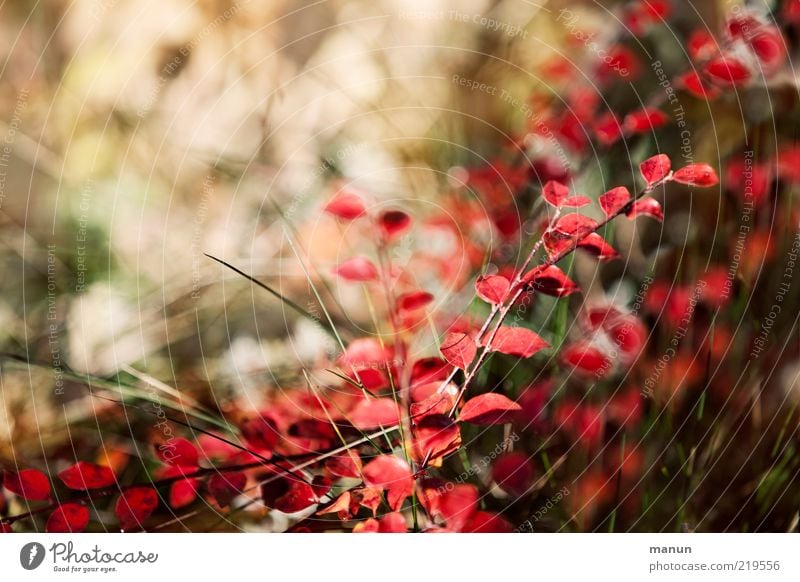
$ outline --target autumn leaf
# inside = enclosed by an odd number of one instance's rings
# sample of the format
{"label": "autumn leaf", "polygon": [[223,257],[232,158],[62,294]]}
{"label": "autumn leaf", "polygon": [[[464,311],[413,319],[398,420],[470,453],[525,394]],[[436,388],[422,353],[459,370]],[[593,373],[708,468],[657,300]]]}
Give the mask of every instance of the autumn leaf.
{"label": "autumn leaf", "polygon": [[507,422],[507,418],[511,413],[522,410],[520,406],[505,396],[497,393],[490,392],[475,397],[467,401],[464,405],[459,416],[459,421],[482,425],[502,424]]}

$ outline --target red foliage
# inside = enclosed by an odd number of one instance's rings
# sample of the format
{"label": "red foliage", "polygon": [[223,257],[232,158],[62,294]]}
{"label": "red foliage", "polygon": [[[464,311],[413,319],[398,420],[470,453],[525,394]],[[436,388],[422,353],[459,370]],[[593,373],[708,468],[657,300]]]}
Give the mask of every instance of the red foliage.
{"label": "red foliage", "polygon": [[80,461],[57,474],[59,478],[69,489],[84,490],[102,488],[115,484],[116,479],[111,469],[107,467],[83,461]]}
{"label": "red foliage", "polygon": [[45,531],[49,533],[79,533],[85,530],[89,521],[89,511],[87,507],[83,505],[75,503],[64,503],[56,508],[49,516],[46,523]]}
{"label": "red foliage", "polygon": [[33,469],[27,469],[17,472],[5,471],[3,474],[3,486],[13,493],[31,501],[46,500],[50,498],[50,482],[47,476],[40,471]]}
{"label": "red foliage", "polygon": [[122,492],[115,505],[114,512],[119,522],[120,526],[123,530],[129,530],[143,527],[144,522],[155,510],[158,505],[158,495],[154,488],[148,487],[133,487]]}
{"label": "red foliage", "polygon": [[453,366],[465,370],[475,358],[477,351],[477,347],[473,339],[465,333],[448,333],[442,342],[440,350],[445,359]]}
{"label": "red foliage", "polygon": [[475,397],[465,402],[463,407],[459,416],[459,421],[482,425],[502,424],[510,421],[512,413],[522,410],[520,406],[506,397],[500,394],[489,392]]}
{"label": "red foliage", "polygon": [[489,347],[490,351],[502,353],[523,358],[529,358],[541,350],[550,346],[540,336],[531,330],[525,328],[505,326],[501,326],[497,331]]}

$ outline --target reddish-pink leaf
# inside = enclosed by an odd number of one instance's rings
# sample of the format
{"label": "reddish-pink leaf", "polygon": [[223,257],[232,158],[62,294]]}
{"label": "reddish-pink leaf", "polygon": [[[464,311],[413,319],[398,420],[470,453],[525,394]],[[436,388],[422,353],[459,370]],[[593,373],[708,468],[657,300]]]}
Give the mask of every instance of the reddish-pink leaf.
{"label": "reddish-pink leaf", "polygon": [[477,350],[475,343],[471,337],[466,334],[451,332],[446,335],[441,345],[441,352],[448,363],[462,370],[466,370],[470,363],[474,360]]}
{"label": "reddish-pink leaf", "polygon": [[603,239],[603,237],[596,233],[592,233],[582,240],[577,246],[589,252],[601,261],[609,261],[619,258],[619,255],[615,249]]}
{"label": "reddish-pink leaf", "polygon": [[424,291],[413,291],[399,296],[396,301],[397,309],[401,311],[415,311],[423,308],[433,301],[434,297],[432,294]]}
{"label": "reddish-pink leaf", "polygon": [[411,217],[405,212],[398,210],[391,210],[381,213],[378,220],[381,230],[386,239],[391,240],[399,236],[409,229],[411,225]]}
{"label": "reddish-pink leaf", "polygon": [[400,410],[396,402],[391,398],[380,398],[376,399],[365,399],[359,402],[349,413],[347,417],[351,424],[355,427],[361,430],[369,430],[381,427],[393,426],[398,424],[400,417]]}
{"label": "reddish-pink leaf", "polygon": [[475,397],[467,401],[464,405],[459,416],[459,421],[482,425],[487,425],[502,424],[509,421],[508,417],[513,413],[521,410],[520,405],[512,401],[508,398],[498,393],[489,392]]}
{"label": "reddish-pink leaf", "polygon": [[355,194],[348,192],[341,192],[325,205],[324,211],[337,217],[344,220],[352,220],[365,214],[366,210],[360,197]]}
{"label": "reddish-pink leaf", "polygon": [[481,299],[494,305],[501,304],[507,295],[510,287],[510,282],[505,277],[497,275],[491,275],[489,276],[480,276],[477,280],[475,285],[477,294]]}
{"label": "reddish-pink leaf", "polygon": [[524,495],[528,490],[533,480],[534,475],[533,468],[526,454],[519,452],[510,452],[504,454],[497,458],[492,467],[492,478],[501,488],[517,497]]}
{"label": "reddish-pink leaf", "polygon": [[86,490],[107,487],[113,485],[116,481],[113,471],[108,467],[81,461],[63,470],[57,475],[68,488],[76,490]]}
{"label": "reddish-pink leaf", "polygon": [[344,491],[333,503],[317,511],[318,516],[330,513],[336,513],[341,520],[349,519],[351,516],[352,497],[350,491]]}
{"label": "reddish-pink leaf", "polygon": [[142,527],[144,522],[155,510],[158,505],[158,496],[156,490],[150,487],[134,487],[124,491],[115,504],[114,512],[123,530],[129,530]]}
{"label": "reddish-pink leaf", "polygon": [[237,471],[222,473],[216,473],[209,478],[207,486],[208,492],[222,508],[229,506],[234,499],[244,491],[247,481],[246,475],[243,472]]}
{"label": "reddish-pink leaf", "polygon": [[557,208],[562,206],[563,203],[569,195],[569,189],[563,184],[554,180],[546,182],[542,191],[542,195],[547,203]]}
{"label": "reddish-pink leaf", "polygon": [[255,417],[248,417],[243,419],[239,424],[242,435],[249,445],[253,446],[261,450],[270,451],[274,448],[280,439],[280,435],[275,420],[269,417],[265,413]]}
{"label": "reddish-pink leaf", "polygon": [[711,33],[704,29],[698,29],[691,34],[687,42],[687,49],[691,58],[694,60],[704,61],[710,58],[716,54],[718,50],[718,45],[716,40]]}
{"label": "reddish-pink leaf", "polygon": [[308,508],[317,503],[318,499],[312,487],[298,476],[296,477],[282,477],[264,483],[261,488],[262,498],[265,504],[269,507],[285,513],[295,513]]}
{"label": "reddish-pink leaf", "polygon": [[554,230],[562,235],[576,239],[581,239],[598,227],[598,223],[592,218],[576,213],[569,213],[560,218],[554,227]]}
{"label": "reddish-pink leaf", "polygon": [[46,522],[45,531],[49,533],[79,533],[85,530],[89,521],[89,509],[83,505],[75,503],[64,503],[53,511]]}
{"label": "reddish-pink leaf", "polygon": [[636,134],[641,133],[650,132],[664,125],[668,118],[666,114],[656,108],[645,107],[644,109],[629,113],[624,120],[624,126],[626,131]]}
{"label": "reddish-pink leaf", "polygon": [[333,477],[342,477],[359,478],[361,474],[362,463],[359,454],[353,450],[348,450],[329,458],[325,462],[325,468]]}
{"label": "reddish-pink leaf", "polygon": [[579,287],[558,267],[554,265],[549,265],[545,266],[540,266],[533,269],[523,277],[523,283],[528,284],[538,291],[544,294],[557,297],[564,297],[579,291]]}
{"label": "reddish-pink leaf", "polygon": [[611,362],[607,355],[588,341],[582,340],[564,348],[561,354],[562,360],[568,365],[578,371],[587,375],[592,374],[599,376],[606,375],[611,369]]}
{"label": "reddish-pink leaf", "polygon": [[0,524],[0,533],[13,533],[13,529],[10,523],[2,522]]}
{"label": "reddish-pink leaf", "polygon": [[352,533],[380,533],[380,524],[378,520],[373,518],[369,518],[356,524],[353,528]]}
{"label": "reddish-pink leaf", "polygon": [[649,187],[661,181],[668,175],[671,168],[671,160],[664,154],[659,154],[648,159],[640,164],[640,171],[648,187]]}
{"label": "reddish-pink leaf", "polygon": [[381,489],[369,487],[362,488],[351,490],[353,502],[356,506],[364,507],[372,512],[373,516],[377,516],[377,511],[382,502],[382,498]]}
{"label": "reddish-pink leaf", "polygon": [[193,467],[197,466],[199,457],[197,449],[194,444],[184,438],[174,438],[157,445],[156,450],[157,455],[161,461],[169,465],[176,466]]}
{"label": "reddish-pink leaf", "polygon": [[497,331],[491,343],[490,351],[494,352],[498,352],[523,358],[531,357],[539,351],[550,346],[540,336],[531,330],[521,327],[501,326]]}
{"label": "reddish-pink leaf", "polygon": [[480,511],[476,511],[472,516],[463,529],[464,532],[471,533],[512,533],[513,529],[507,521],[498,515],[490,512]]}
{"label": "reddish-pink leaf", "polygon": [[572,208],[580,208],[590,204],[592,202],[587,196],[577,195],[566,198],[563,202],[562,206]]}
{"label": "reddish-pink leaf", "polygon": [[460,531],[472,516],[478,508],[478,501],[479,497],[477,488],[473,485],[469,484],[448,484],[445,489],[437,501],[435,513],[443,519],[449,528],[456,531]]}
{"label": "reddish-pink leaf", "polygon": [[345,367],[386,369],[393,358],[393,353],[390,347],[382,345],[378,339],[370,337],[356,339],[350,342],[340,360],[340,364]]}
{"label": "reddish-pink leaf", "polygon": [[708,75],[716,81],[731,85],[739,85],[748,81],[751,77],[751,73],[747,66],[738,59],[730,56],[721,56],[714,59],[707,64],[705,70]]}
{"label": "reddish-pink leaf", "polygon": [[595,133],[599,142],[605,145],[611,145],[617,142],[622,136],[622,128],[616,116],[612,113],[607,113],[596,121],[594,127]]}
{"label": "reddish-pink leaf", "polygon": [[378,279],[378,271],[374,264],[369,259],[362,257],[354,257],[342,263],[334,269],[334,273],[345,280],[355,282],[364,282],[373,281]]}
{"label": "reddish-pink leaf", "polygon": [[195,501],[200,483],[199,479],[195,478],[189,478],[176,481],[171,484],[169,494],[169,505],[176,509],[184,507]]}
{"label": "reddish-pink leaf", "polygon": [[17,472],[6,471],[3,475],[3,484],[9,491],[26,499],[33,501],[46,500],[50,498],[50,482],[46,475],[40,471],[33,469],[27,469]]}
{"label": "reddish-pink leaf", "polygon": [[690,93],[699,98],[711,101],[719,97],[721,93],[719,88],[708,83],[702,78],[698,72],[694,71],[690,71],[678,78],[678,84],[683,86]]}
{"label": "reddish-pink leaf", "polygon": [[631,196],[629,191],[626,187],[622,186],[612,189],[599,197],[599,203],[606,216],[610,217],[615,215],[621,211],[631,200]]}
{"label": "reddish-pink leaf", "polygon": [[635,202],[626,214],[629,219],[633,219],[640,215],[648,216],[659,221],[663,221],[663,211],[659,202],[650,197],[645,197]]}
{"label": "reddish-pink leaf", "polygon": [[413,474],[409,465],[403,460],[392,455],[381,455],[363,467],[364,481],[370,487],[387,490],[387,500],[394,511],[398,510],[402,503],[413,492]]}
{"label": "reddish-pink leaf", "polygon": [[695,163],[684,167],[676,171],[673,177],[674,181],[682,184],[700,187],[711,187],[719,183],[719,179],[715,171],[710,165],[703,163]]}
{"label": "reddish-pink leaf", "polygon": [[427,458],[431,463],[436,464],[437,460],[457,450],[461,445],[460,427],[446,414],[431,414],[415,421],[416,423],[412,430],[413,452],[415,459],[420,462]]}
{"label": "reddish-pink leaf", "polygon": [[379,525],[379,533],[405,533],[409,530],[405,518],[400,512],[393,512],[385,515],[378,519]]}

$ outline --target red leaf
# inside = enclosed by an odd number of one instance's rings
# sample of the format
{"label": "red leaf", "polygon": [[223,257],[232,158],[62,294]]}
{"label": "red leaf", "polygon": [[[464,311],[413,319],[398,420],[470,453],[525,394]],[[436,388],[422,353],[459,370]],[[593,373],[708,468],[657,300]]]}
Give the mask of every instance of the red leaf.
{"label": "red leaf", "polygon": [[526,454],[519,452],[510,452],[504,454],[497,458],[492,467],[492,478],[499,486],[507,492],[519,497],[526,494],[533,480],[534,473],[533,468]]}
{"label": "red leaf", "polygon": [[580,208],[590,204],[591,200],[586,196],[576,195],[568,198],[563,201],[563,207]]}
{"label": "red leaf", "polygon": [[601,261],[609,261],[619,258],[619,255],[615,249],[610,245],[597,233],[592,233],[582,240],[578,245],[578,247],[582,248],[595,256]]}
{"label": "red leaf", "polygon": [[365,338],[359,338],[350,342],[340,360],[340,364],[345,367],[387,369],[393,357],[393,351],[387,346],[382,345],[378,339],[370,337]]}
{"label": "red leaf", "polygon": [[355,451],[349,450],[325,460],[325,469],[334,477],[342,477],[359,478],[361,474],[362,463],[359,454]]}
{"label": "red leaf", "polygon": [[401,311],[413,311],[418,310],[426,306],[433,301],[434,297],[432,294],[422,291],[414,291],[399,296],[396,301],[397,309]]}
{"label": "red leaf", "polygon": [[595,133],[599,142],[604,145],[611,145],[617,142],[622,136],[622,128],[616,116],[612,113],[607,113],[596,121],[594,128]]}
{"label": "red leaf", "polygon": [[478,492],[476,486],[469,484],[457,484],[445,489],[438,500],[436,513],[442,517],[448,527],[456,531],[460,531],[469,520],[478,508]]}
{"label": "red leaf", "polygon": [[160,444],[156,448],[156,453],[160,460],[169,465],[175,466],[196,467],[198,464],[198,452],[194,444],[184,438],[174,438]]}
{"label": "red leaf", "polygon": [[378,270],[370,260],[363,257],[354,257],[342,263],[334,269],[334,273],[347,281],[358,282],[364,282],[373,281],[378,279]]}
{"label": "red leaf", "polygon": [[398,210],[389,210],[381,214],[379,218],[379,225],[385,237],[390,240],[399,236],[405,232],[411,226],[411,217],[405,212]]}
{"label": "red leaf", "polygon": [[154,512],[158,504],[158,496],[156,490],[150,487],[134,487],[123,492],[116,502],[114,512],[123,530],[130,530],[135,528],[142,527],[143,522]]}
{"label": "red leaf", "polygon": [[644,109],[629,113],[624,120],[624,125],[626,130],[631,133],[643,133],[652,131],[664,125],[668,118],[666,114],[657,109],[646,107]]}
{"label": "red leaf", "polygon": [[542,191],[542,195],[547,203],[557,208],[562,206],[563,203],[569,195],[569,189],[563,184],[554,180],[546,182]]}
{"label": "red leaf", "polygon": [[188,478],[173,482],[170,487],[169,498],[169,505],[173,508],[177,509],[189,505],[196,499],[200,481],[196,478]]}
{"label": "red leaf", "polygon": [[631,196],[629,190],[625,187],[616,187],[609,191],[599,197],[599,203],[606,216],[610,217],[615,215],[621,211],[631,200]]}
{"label": "red leaf", "polygon": [[413,451],[416,459],[420,462],[427,458],[431,464],[436,464],[437,460],[457,450],[461,445],[460,427],[451,420],[447,414],[432,414],[418,420],[412,431],[413,443]]}
{"label": "red leaf", "polygon": [[[453,406],[454,402],[453,396],[445,391],[441,393],[434,391],[431,395],[418,402],[414,402],[410,405],[409,410],[412,420],[416,423],[420,421],[427,416],[444,414],[448,413]],[[441,383],[430,383],[437,390]]]}
{"label": "red leaf", "polygon": [[490,351],[503,353],[509,355],[525,358],[531,357],[539,351],[550,346],[540,336],[531,330],[521,327],[501,326],[497,331],[491,343]]}
{"label": "red leaf", "polygon": [[557,297],[565,297],[579,291],[579,287],[558,267],[554,265],[536,267],[523,277],[523,283],[528,284],[538,291],[544,294]]}
{"label": "red leaf", "polygon": [[318,499],[313,488],[299,477],[281,477],[263,484],[261,490],[263,502],[269,507],[288,514],[299,512],[317,503]]}
{"label": "red leaf", "polygon": [[380,533],[380,524],[377,519],[370,518],[356,524],[353,529],[351,533]]}
{"label": "red leaf", "polygon": [[483,300],[494,305],[501,304],[507,295],[510,287],[510,282],[505,277],[497,275],[480,276],[475,283],[477,295]]}
{"label": "red leaf", "polygon": [[475,343],[471,337],[462,333],[448,333],[444,339],[441,346],[441,352],[448,363],[460,369],[465,370],[474,359],[476,355],[477,349]]}
{"label": "red leaf", "polygon": [[218,473],[211,476],[208,481],[207,488],[209,493],[221,507],[228,507],[236,497],[244,491],[247,481],[246,475],[243,472],[235,471],[227,473]]}
{"label": "red leaf", "polygon": [[409,530],[404,516],[398,512],[393,512],[388,514],[387,514],[378,519],[379,525],[379,533],[405,533]]}
{"label": "red leaf", "polygon": [[721,93],[720,89],[705,82],[698,72],[694,71],[690,71],[678,78],[678,83],[684,87],[689,92],[695,96],[709,101],[718,98]]}
{"label": "red leaf", "polygon": [[350,491],[344,491],[333,503],[321,509],[317,513],[318,515],[322,515],[330,513],[336,513],[341,520],[349,519],[351,516],[351,505],[352,503]]}
{"label": "red leaf", "polygon": [[68,488],[76,490],[86,490],[107,487],[114,484],[116,481],[113,471],[107,467],[91,463],[81,461],[64,470],[57,475]]}
{"label": "red leaf", "polygon": [[512,533],[513,529],[507,521],[498,515],[490,512],[479,511],[474,513],[463,529],[464,532],[473,533]]}
{"label": "red leaf", "polygon": [[337,217],[344,220],[352,220],[365,214],[366,210],[360,197],[352,193],[342,192],[337,195],[324,206],[324,211]]}
{"label": "red leaf", "polygon": [[270,451],[275,447],[279,440],[280,436],[275,420],[261,413],[258,417],[249,417],[240,421],[239,425],[242,435],[249,445],[253,446],[261,450]]}
{"label": "red leaf", "polygon": [[366,465],[363,470],[365,482],[368,486],[386,490],[388,500],[392,509],[396,511],[413,491],[413,473],[408,463],[397,457],[390,455],[381,455]]}
{"label": "red leaf", "polygon": [[398,424],[400,417],[400,410],[396,402],[391,398],[379,398],[377,399],[365,399],[359,402],[348,414],[348,419],[353,426],[361,430],[369,430],[381,427],[394,426]]}
{"label": "red leaf", "polygon": [[725,56],[721,56],[709,62],[706,66],[705,71],[713,79],[719,82],[731,85],[739,85],[748,81],[751,77],[751,73],[747,66],[739,60],[733,57]]}
{"label": "red leaf", "polygon": [[367,487],[351,490],[354,505],[363,507],[371,511],[374,517],[376,515],[382,501],[381,489]]}
{"label": "red leaf", "polygon": [[561,356],[563,361],[574,369],[587,375],[593,374],[601,377],[611,370],[611,362],[607,355],[587,341],[581,340],[565,348],[562,352]]}
{"label": "red leaf", "polygon": [[648,159],[640,164],[640,171],[648,187],[661,181],[668,175],[671,168],[671,160],[664,154],[659,154]]}
{"label": "red leaf", "polygon": [[711,187],[719,183],[719,179],[715,171],[710,165],[703,163],[696,163],[684,167],[675,172],[673,177],[674,181],[682,184],[700,187]]}
{"label": "red leaf", "polygon": [[86,506],[75,503],[64,503],[54,510],[46,522],[45,531],[48,533],[79,533],[85,530],[89,521],[89,511]]}
{"label": "red leaf", "polygon": [[506,416],[522,409],[519,405],[501,394],[490,392],[475,397],[467,401],[464,405],[459,417],[459,421],[482,425],[502,424],[507,422]]}
{"label": "red leaf", "polygon": [[639,215],[643,215],[651,217],[659,221],[663,221],[663,212],[660,203],[651,197],[645,197],[635,202],[626,215],[629,219],[633,219]]}
{"label": "red leaf", "polygon": [[687,49],[691,58],[694,60],[704,61],[710,58],[716,54],[718,50],[718,46],[717,42],[711,34],[704,29],[698,29],[691,34],[687,43]]}
{"label": "red leaf", "polygon": [[5,471],[3,477],[3,484],[9,491],[26,499],[33,501],[46,500],[50,498],[50,482],[46,475],[40,471],[33,469],[26,469],[18,472]]}
{"label": "red leaf", "polygon": [[576,213],[569,213],[560,218],[554,227],[554,230],[563,235],[577,239],[581,239],[598,227],[598,223],[594,220],[586,216]]}

